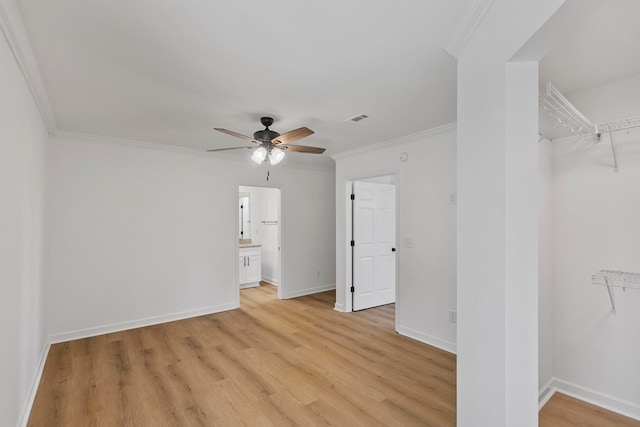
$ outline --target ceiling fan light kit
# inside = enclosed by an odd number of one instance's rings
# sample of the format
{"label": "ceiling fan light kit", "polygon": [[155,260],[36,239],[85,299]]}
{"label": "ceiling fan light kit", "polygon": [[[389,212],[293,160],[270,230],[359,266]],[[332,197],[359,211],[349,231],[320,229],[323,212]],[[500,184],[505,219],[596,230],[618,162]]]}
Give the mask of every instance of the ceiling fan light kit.
{"label": "ceiling fan light kit", "polygon": [[276,165],[281,162],[284,158],[285,156],[285,152],[279,148],[274,146],[269,154],[269,161],[271,165]]}
{"label": "ceiling fan light kit", "polygon": [[267,155],[267,151],[264,146],[259,146],[253,153],[251,157],[252,160],[258,164],[261,164],[265,159]]}
{"label": "ceiling fan light kit", "polygon": [[[302,127],[282,134],[269,129],[274,120],[270,117],[262,117],[261,122],[265,129],[257,131],[253,133],[253,138],[231,131],[221,128],[215,128],[215,130],[259,145],[251,155],[251,159],[256,163],[261,164],[268,158],[269,164],[275,165],[281,162],[285,156],[285,151],[289,150],[304,153],[319,154],[323,153],[326,149],[317,147],[294,145],[290,144],[293,142],[313,134],[314,132],[306,127]],[[242,147],[232,147],[208,150],[209,152],[239,149],[253,149],[255,146],[244,146]]]}

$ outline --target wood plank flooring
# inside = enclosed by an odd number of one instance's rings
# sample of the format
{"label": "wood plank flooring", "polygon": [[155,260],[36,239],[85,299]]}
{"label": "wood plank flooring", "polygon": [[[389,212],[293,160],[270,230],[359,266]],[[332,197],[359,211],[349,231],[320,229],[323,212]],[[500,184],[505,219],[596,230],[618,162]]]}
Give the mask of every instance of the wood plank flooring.
{"label": "wood plank flooring", "polygon": [[[311,426],[325,425],[348,426],[454,426],[456,422],[456,356],[394,333],[394,306],[390,305],[355,313],[344,314],[333,311],[334,293],[328,292],[286,301],[278,300],[276,289],[270,285],[241,291],[241,309],[58,344],[51,346],[28,426]],[[636,424],[568,424],[576,413],[563,411],[566,401],[550,406],[556,394],[540,415],[541,426],[580,425],[640,425]]]}
{"label": "wood plank flooring", "polygon": [[569,427],[573,426],[590,427],[636,427],[640,426],[640,421],[635,420],[590,404],[558,392],[556,392],[546,405],[542,409],[539,414],[539,427]]}

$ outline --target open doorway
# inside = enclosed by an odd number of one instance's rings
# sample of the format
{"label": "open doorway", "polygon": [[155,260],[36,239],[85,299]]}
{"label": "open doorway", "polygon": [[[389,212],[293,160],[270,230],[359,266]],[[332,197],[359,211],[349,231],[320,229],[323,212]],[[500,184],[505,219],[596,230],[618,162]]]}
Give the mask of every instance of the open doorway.
{"label": "open doorway", "polygon": [[352,192],[351,202],[349,206],[351,222],[351,249],[350,253],[351,275],[351,305],[352,311],[360,310],[395,303],[396,299],[396,189],[394,175],[385,175],[351,182]]}
{"label": "open doorway", "polygon": [[281,245],[282,241],[281,204],[281,189],[272,187],[242,186],[241,184],[238,188],[238,256],[238,286],[241,298],[243,289],[264,286],[275,287],[280,298],[284,284],[282,273]]}

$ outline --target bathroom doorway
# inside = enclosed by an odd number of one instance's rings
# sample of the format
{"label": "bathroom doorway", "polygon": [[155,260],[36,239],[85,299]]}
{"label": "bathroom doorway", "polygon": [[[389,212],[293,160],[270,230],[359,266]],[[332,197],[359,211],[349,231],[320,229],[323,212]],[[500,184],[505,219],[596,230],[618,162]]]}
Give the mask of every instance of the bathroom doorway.
{"label": "bathroom doorway", "polygon": [[273,286],[277,288],[279,297],[282,298],[284,281],[282,271],[282,217],[281,213],[282,197],[280,188],[271,187],[245,186],[241,185],[238,188],[238,234],[239,248],[238,281],[239,290],[261,286]]}

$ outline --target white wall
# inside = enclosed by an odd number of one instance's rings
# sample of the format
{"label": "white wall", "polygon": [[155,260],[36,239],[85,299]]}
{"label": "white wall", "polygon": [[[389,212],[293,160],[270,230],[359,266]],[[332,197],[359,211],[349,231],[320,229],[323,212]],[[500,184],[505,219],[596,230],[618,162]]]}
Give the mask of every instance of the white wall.
{"label": "white wall", "polygon": [[539,207],[538,211],[539,219],[539,251],[538,258],[539,266],[538,311],[539,315],[538,322],[539,327],[538,336],[539,343],[538,354],[538,384],[540,391],[551,381],[554,375],[553,346],[554,333],[553,298],[553,277],[554,255],[553,249],[552,194],[552,151],[553,143],[545,139],[539,143]]}
{"label": "white wall", "polygon": [[[48,279],[46,312],[47,332],[57,340],[184,316],[233,308],[238,305],[237,275],[237,201],[239,184],[266,183],[266,170],[247,159],[230,160],[199,153],[57,137],[53,139],[47,158],[47,199],[45,273]],[[334,283],[334,179],[332,171],[298,169],[280,165],[271,171],[270,182],[282,187],[284,234],[283,275],[287,286],[285,298],[312,292]],[[318,269],[322,272],[320,280],[315,276]]]}
{"label": "white wall", "polygon": [[[616,133],[620,172],[613,173],[613,162],[608,137],[598,144],[574,138],[554,141],[553,150],[552,216],[553,220],[554,342],[555,375],[561,387],[640,418],[640,321],[640,291],[615,289],[617,314],[612,314],[606,287],[591,285],[591,274],[601,269],[610,269],[640,272],[640,128],[629,133]],[[590,120],[598,123],[610,120],[640,115],[640,76],[630,79],[566,95]]]}
{"label": "white wall", "polygon": [[[456,192],[456,148],[454,127],[450,126],[444,130],[429,132],[379,146],[372,150],[364,150],[336,157],[336,220],[337,310],[350,310],[350,294],[348,284],[346,259],[350,236],[347,232],[347,181],[379,175],[396,174],[397,196],[397,278],[396,329],[404,334],[450,351],[455,351],[456,325],[449,322],[448,310],[456,308],[456,206],[449,203],[449,195]],[[413,240],[413,248],[407,248],[402,245],[407,237]],[[402,163],[400,156],[403,152],[408,154],[408,160]]]}
{"label": "white wall", "polygon": [[48,137],[33,99],[17,64],[4,38],[0,37],[0,121],[0,310],[0,420],[1,426],[13,426],[17,424],[28,398],[44,345],[41,329],[41,303],[42,299],[41,270],[42,173],[44,150]]}

